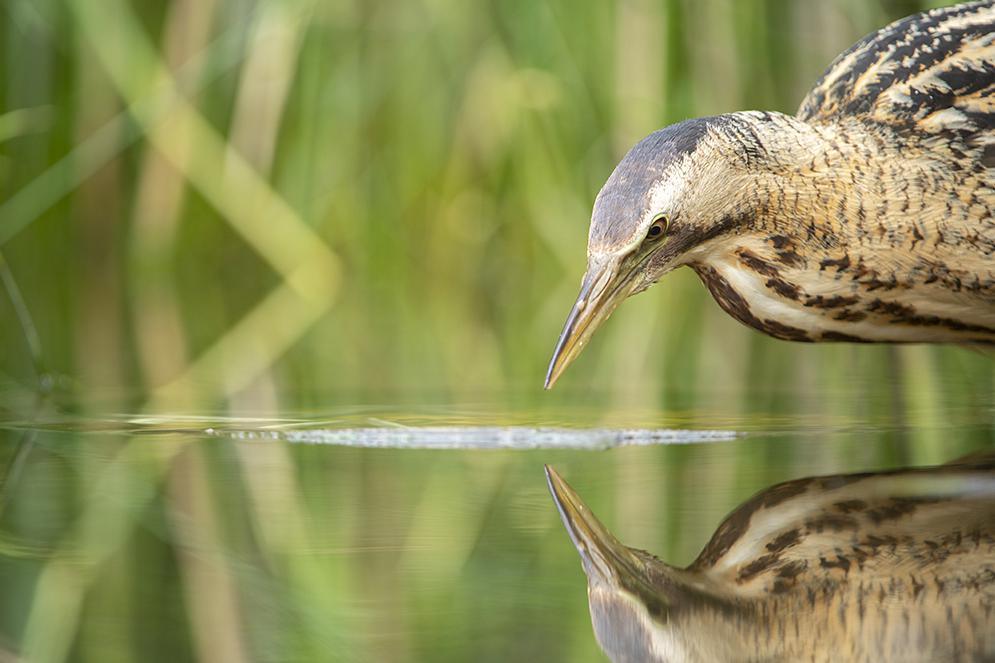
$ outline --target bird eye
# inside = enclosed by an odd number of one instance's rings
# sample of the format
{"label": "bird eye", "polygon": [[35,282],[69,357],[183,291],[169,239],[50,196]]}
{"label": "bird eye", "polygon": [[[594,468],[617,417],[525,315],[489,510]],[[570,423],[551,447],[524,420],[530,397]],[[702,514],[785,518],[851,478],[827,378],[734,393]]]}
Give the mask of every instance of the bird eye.
{"label": "bird eye", "polygon": [[647,231],[647,240],[656,240],[663,236],[666,232],[669,226],[669,215],[662,214],[655,219]]}

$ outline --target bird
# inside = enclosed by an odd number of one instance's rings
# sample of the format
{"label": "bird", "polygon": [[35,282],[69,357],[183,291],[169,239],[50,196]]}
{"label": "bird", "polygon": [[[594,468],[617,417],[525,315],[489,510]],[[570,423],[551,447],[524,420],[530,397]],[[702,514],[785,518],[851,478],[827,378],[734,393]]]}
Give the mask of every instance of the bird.
{"label": "bird", "polygon": [[587,577],[590,614],[597,642],[613,662],[704,662],[747,661],[950,662],[995,660],[995,452],[941,466],[797,479],[772,486],[749,499],[727,516],[695,561],[686,568],[671,567],[649,553],[622,545],[603,525],[557,472],[546,465],[547,482],[562,520],[579,554]]}
{"label": "bird", "polygon": [[617,165],[595,199],[588,236],[587,261],[578,296],[562,329],[546,374],[545,388],[549,389],[623,299],[645,290],[676,267],[693,268],[720,307],[739,322],[778,339],[806,342],[923,342],[983,346],[995,342],[995,129],[995,1],[984,0],[918,13],[870,34],[837,57],[805,97],[795,115],[769,111],[743,111],[686,120],[654,132],[636,144]]}

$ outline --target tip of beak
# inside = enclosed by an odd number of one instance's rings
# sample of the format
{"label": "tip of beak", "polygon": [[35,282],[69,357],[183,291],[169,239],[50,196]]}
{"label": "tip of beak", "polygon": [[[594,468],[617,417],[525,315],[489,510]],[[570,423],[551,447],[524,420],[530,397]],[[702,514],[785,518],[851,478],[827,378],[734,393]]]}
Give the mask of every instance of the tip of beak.
{"label": "tip of beak", "polygon": [[561,496],[563,492],[564,481],[556,471],[549,464],[544,464],[544,470],[548,487],[553,498],[558,507],[562,505],[563,500]]}
{"label": "tip of beak", "polygon": [[566,353],[565,351],[567,334],[569,330],[565,330],[557,344],[547,369],[544,382],[544,389],[548,390],[552,389],[569,362],[565,362]]}
{"label": "tip of beak", "polygon": [[553,483],[553,476],[558,476],[551,466],[545,463],[543,466],[547,484],[549,488],[555,499],[555,489]]}
{"label": "tip of beak", "polygon": [[552,477],[555,476],[559,478],[558,474],[555,471],[550,465],[546,464],[543,465],[546,478],[551,490],[553,488],[552,483]]}
{"label": "tip of beak", "polygon": [[628,283],[624,280],[618,285],[618,273],[619,259],[613,257],[609,260],[601,260],[589,265],[588,270],[584,277],[579,294],[566,320],[553,352],[547,371],[544,383],[544,389],[549,390],[554,386],[559,377],[572,362],[584,347],[587,339],[611,313],[619,301],[628,295],[629,289],[623,288]]}
{"label": "tip of beak", "polygon": [[[547,373],[544,380],[543,389],[548,391],[555,385],[556,379],[552,372],[552,366],[551,366]],[[547,470],[549,469],[547,466]]]}
{"label": "tip of beak", "polygon": [[583,506],[577,507],[582,503],[572,489],[556,471],[550,465],[544,465],[544,469],[548,487],[563,523],[572,541],[582,554],[586,547],[582,538],[577,529],[579,519]]}

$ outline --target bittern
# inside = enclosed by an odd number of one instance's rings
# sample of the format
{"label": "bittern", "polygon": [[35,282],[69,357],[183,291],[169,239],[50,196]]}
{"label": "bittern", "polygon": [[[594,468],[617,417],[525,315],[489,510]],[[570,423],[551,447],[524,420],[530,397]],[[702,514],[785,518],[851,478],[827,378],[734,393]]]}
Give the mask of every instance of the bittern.
{"label": "bittern", "polygon": [[547,466],[548,483],[562,519],[582,559],[588,582],[589,607],[596,637],[604,652],[615,662],[640,661],[720,663],[726,661],[884,662],[995,661],[995,454],[932,468],[807,478],[776,485],[752,497],[727,517],[695,561],[684,570],[669,566],[652,555],[620,544],[557,473]]}
{"label": "bittern", "polygon": [[676,267],[691,266],[723,309],[740,322],[779,339],[799,341],[995,343],[995,218],[995,3],[989,0],[929,11],[900,20],[868,36],[837,57],[803,101],[796,115],[751,110],[684,121],[650,134],[623,157],[596,198],[589,231],[586,273],[549,365],[545,386],[549,388],[621,301],[644,290]]}

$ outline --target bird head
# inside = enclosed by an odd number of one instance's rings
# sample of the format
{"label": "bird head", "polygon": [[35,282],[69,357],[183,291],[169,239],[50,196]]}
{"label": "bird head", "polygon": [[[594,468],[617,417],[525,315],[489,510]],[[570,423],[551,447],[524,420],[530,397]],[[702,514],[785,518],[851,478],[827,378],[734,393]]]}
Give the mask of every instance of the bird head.
{"label": "bird head", "polygon": [[[651,654],[653,647],[649,615],[639,596],[654,596],[654,589],[648,579],[644,564],[637,552],[621,544],[600,522],[567,483],[551,467],[546,466],[547,483],[563,522],[581,557],[583,567],[588,578],[588,591],[592,623],[598,642],[612,660],[658,660]],[[630,588],[633,584],[638,589],[633,593]],[[653,603],[660,603],[661,599],[653,599]]]}
{"label": "bird head", "polygon": [[566,367],[576,358],[593,333],[625,298],[642,291],[676,267],[694,262],[707,253],[712,243],[734,232],[748,214],[750,159],[763,153],[756,132],[744,130],[741,125],[757,121],[750,117],[721,116],[684,121],[655,132],[635,145],[617,166],[596,198],[589,232],[587,268],[579,294],[563,328],[548,369],[545,386],[550,389]]}
{"label": "bird head", "polygon": [[545,468],[548,487],[569,535],[580,554],[585,571],[593,585],[621,586],[623,578],[640,578],[643,573],[643,564],[633,551],[618,541],[614,536],[594,515],[590,509],[564,479],[548,464]]}
{"label": "bird head", "polygon": [[[588,582],[588,597],[593,629],[599,644],[613,661],[659,661],[660,641],[680,641],[678,630],[690,626],[693,630],[697,621],[692,618],[698,605],[709,602],[702,600],[700,591],[691,588],[678,570],[663,563],[648,553],[630,548],[619,542],[600,522],[581,499],[553,468],[545,466],[547,483],[564,525],[580,556]],[[678,611],[683,616],[680,628],[674,621]]]}

